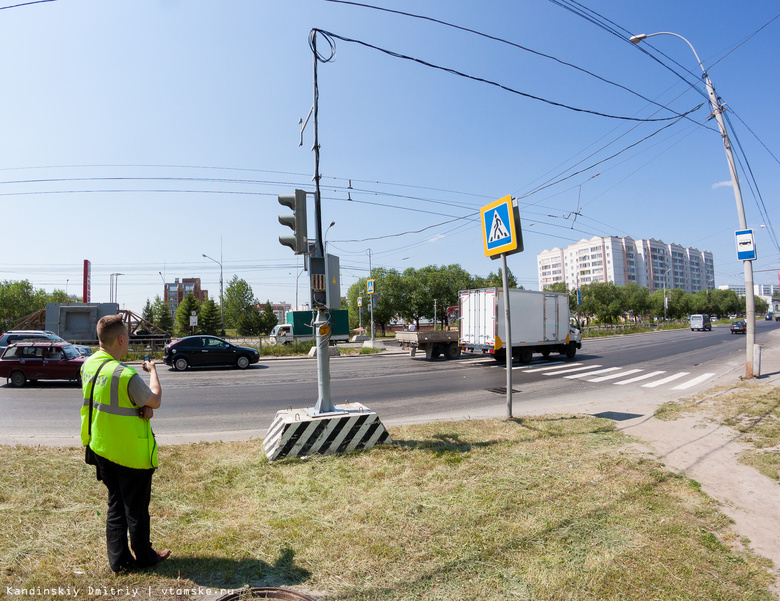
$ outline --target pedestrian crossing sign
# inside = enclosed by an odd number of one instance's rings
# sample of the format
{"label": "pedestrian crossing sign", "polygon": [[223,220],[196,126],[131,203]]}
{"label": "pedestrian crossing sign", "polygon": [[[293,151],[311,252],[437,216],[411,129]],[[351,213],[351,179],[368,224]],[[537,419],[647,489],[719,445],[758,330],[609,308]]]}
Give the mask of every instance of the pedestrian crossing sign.
{"label": "pedestrian crossing sign", "polygon": [[512,197],[508,195],[481,208],[481,216],[485,256],[495,258],[502,254],[509,254],[523,251],[522,237],[520,227],[520,221],[516,209],[513,205]]}

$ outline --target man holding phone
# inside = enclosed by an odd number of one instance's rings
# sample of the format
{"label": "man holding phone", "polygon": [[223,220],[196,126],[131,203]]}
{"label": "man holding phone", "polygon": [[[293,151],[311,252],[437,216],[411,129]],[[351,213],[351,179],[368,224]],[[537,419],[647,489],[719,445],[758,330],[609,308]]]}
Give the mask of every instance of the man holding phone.
{"label": "man holding phone", "polygon": [[[150,541],[150,522],[149,509],[153,472],[158,465],[156,444],[149,420],[161,404],[162,392],[155,365],[148,357],[144,359],[143,370],[149,373],[150,381],[148,386],[133,368],[119,361],[127,354],[129,346],[129,333],[120,315],[102,317],[96,326],[100,349],[85,362],[81,371],[84,402],[81,409],[81,441],[94,452],[98,480],[102,480],[108,489],[108,510],[106,520],[106,534],[109,565],[114,572],[152,566],[170,557],[170,550],[155,551]],[[135,558],[128,547],[128,531],[131,545]]]}

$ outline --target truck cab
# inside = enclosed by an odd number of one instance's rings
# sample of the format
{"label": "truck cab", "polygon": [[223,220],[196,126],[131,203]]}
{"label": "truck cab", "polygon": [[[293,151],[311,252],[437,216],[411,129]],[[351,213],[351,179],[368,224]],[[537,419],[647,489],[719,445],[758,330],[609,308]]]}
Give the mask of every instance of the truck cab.
{"label": "truck cab", "polygon": [[287,344],[293,342],[292,325],[290,324],[277,324],[272,330],[269,339],[271,344]]}

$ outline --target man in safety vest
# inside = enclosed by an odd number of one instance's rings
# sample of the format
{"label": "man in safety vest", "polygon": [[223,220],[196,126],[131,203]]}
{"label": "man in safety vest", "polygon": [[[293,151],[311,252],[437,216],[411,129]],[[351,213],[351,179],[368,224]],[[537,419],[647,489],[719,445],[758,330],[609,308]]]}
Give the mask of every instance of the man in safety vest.
{"label": "man in safety vest", "polygon": [[[156,444],[149,420],[161,403],[162,392],[154,362],[145,360],[142,369],[150,374],[149,387],[133,368],[118,361],[128,352],[129,334],[120,314],[102,317],[96,326],[100,349],[82,365],[81,373],[84,402],[81,409],[81,441],[94,455],[98,480],[102,480],[108,489],[108,508],[106,520],[106,534],[109,565],[114,572],[152,566],[168,558],[171,550],[155,551],[150,541],[150,522],[149,509],[153,472],[158,465]],[[128,531],[131,545],[135,558],[128,548]]]}

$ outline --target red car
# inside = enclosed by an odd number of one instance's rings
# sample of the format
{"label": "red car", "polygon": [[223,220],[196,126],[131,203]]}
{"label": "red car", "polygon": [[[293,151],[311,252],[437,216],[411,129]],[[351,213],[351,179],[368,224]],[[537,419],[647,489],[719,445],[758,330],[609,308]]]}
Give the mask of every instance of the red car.
{"label": "red car", "polygon": [[20,387],[25,385],[28,380],[33,383],[41,379],[64,380],[74,381],[80,384],[80,370],[86,358],[82,356],[74,346],[68,343],[46,342],[28,342],[9,345],[0,357],[0,377],[6,377],[13,386]]}

